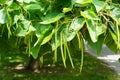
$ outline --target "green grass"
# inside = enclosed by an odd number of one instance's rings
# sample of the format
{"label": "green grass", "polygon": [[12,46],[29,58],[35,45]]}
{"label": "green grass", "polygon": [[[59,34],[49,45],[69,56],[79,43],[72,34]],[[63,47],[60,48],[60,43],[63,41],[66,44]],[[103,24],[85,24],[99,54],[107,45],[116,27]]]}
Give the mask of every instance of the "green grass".
{"label": "green grass", "polygon": [[[120,77],[115,74],[114,71],[113,71],[106,66],[108,65],[100,61],[86,53],[85,52],[84,59],[84,63],[82,73],[79,72],[79,68],[80,62],[79,64],[80,59],[78,55],[73,56],[73,58],[75,65],[76,68],[74,69],[72,69],[68,61],[68,65],[66,69],[63,66],[62,62],[57,63],[56,66],[48,66],[47,62],[43,68],[41,68],[41,72],[39,73],[35,73],[31,71],[23,70],[15,70],[14,68],[15,66],[24,62],[27,62],[28,57],[24,55],[23,53],[24,57],[17,57],[22,53],[17,53],[16,51],[17,55],[12,53],[5,53],[7,54],[3,57],[2,57],[0,68],[0,80],[120,80]],[[11,56],[11,57],[8,56],[12,55]]]}
{"label": "green grass", "polygon": [[[50,58],[51,54],[44,56],[49,59],[45,59],[45,61],[44,65],[41,69],[41,72],[39,73],[35,73],[31,71],[25,70],[17,70],[16,71],[15,66],[21,64],[26,65],[27,62],[28,64],[29,56],[28,58],[27,54],[23,53],[20,51],[16,49],[7,49],[6,46],[8,47],[10,46],[4,45],[0,49],[1,58],[0,63],[0,80],[120,80],[120,77],[116,75],[114,71],[113,71],[107,67],[108,65],[104,63],[92,56],[86,53],[84,55],[84,63],[82,73],[79,72],[80,62],[80,52],[75,51],[74,55],[72,55],[74,63],[75,63],[75,69],[72,69],[70,63],[68,59],[67,62],[67,67],[66,69],[64,68],[61,60],[58,60],[58,62],[55,66],[51,66],[52,64],[52,58]],[[2,44],[1,42],[0,45]]]}

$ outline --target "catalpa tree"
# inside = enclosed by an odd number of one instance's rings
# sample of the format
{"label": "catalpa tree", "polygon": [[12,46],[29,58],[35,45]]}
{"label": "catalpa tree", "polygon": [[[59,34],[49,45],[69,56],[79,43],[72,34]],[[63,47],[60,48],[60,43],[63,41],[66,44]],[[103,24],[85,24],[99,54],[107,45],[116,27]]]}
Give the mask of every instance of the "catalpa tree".
{"label": "catalpa tree", "polygon": [[[82,69],[84,53],[84,41],[86,41],[91,48],[98,54],[100,55],[103,44],[104,44],[112,51],[116,53],[120,50],[120,0],[0,0],[0,27],[1,35],[8,34],[8,39],[14,36],[16,39],[17,46],[20,46],[20,43],[24,43],[26,46],[26,51],[31,58],[29,65],[30,68],[33,68],[34,65],[38,65],[42,66],[44,57],[44,55],[46,55],[49,53],[53,54],[53,63],[56,63],[58,58],[62,58],[63,64],[65,68],[66,66],[66,61],[67,57],[71,63],[71,65],[74,69],[74,65],[71,54],[74,55],[71,51],[71,46],[73,50],[80,50],[81,54],[81,59],[80,72]],[[58,48],[60,51],[61,56],[58,56]]]}

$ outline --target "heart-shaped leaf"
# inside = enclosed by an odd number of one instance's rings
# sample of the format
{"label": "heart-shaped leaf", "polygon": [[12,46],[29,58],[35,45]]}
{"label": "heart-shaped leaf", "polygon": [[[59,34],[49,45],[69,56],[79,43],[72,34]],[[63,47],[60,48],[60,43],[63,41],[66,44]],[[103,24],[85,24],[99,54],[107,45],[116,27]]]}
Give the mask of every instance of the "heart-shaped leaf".
{"label": "heart-shaped leaf", "polygon": [[86,21],[87,27],[87,28],[89,32],[90,37],[93,42],[97,42],[97,39],[98,35],[97,37],[96,27],[94,25],[94,21],[90,20],[88,20]]}
{"label": "heart-shaped leaf", "polygon": [[98,12],[104,8],[105,6],[105,2],[103,1],[97,0],[93,0],[93,3],[95,7],[97,12]]}
{"label": "heart-shaped leaf", "polygon": [[83,18],[76,18],[75,20],[74,18],[70,26],[70,29],[77,31],[79,31],[83,26],[85,22],[85,19]]}

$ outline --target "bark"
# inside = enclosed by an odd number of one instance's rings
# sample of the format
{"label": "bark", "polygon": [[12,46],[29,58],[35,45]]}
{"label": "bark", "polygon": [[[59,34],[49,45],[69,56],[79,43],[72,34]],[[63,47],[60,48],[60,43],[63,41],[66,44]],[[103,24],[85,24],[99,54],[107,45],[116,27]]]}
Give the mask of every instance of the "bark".
{"label": "bark", "polygon": [[31,70],[35,72],[40,72],[40,69],[38,59],[34,59],[31,55],[30,57],[30,60],[27,67],[26,68],[27,70]]}

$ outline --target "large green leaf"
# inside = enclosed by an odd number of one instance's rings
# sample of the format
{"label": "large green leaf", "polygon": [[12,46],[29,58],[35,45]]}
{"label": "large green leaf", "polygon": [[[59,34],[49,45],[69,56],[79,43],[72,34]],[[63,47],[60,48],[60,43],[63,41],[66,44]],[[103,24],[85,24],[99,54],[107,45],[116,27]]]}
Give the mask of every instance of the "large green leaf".
{"label": "large green leaf", "polygon": [[118,47],[116,43],[110,33],[111,32],[108,32],[105,39],[105,43],[109,49],[115,53],[119,52],[117,51],[120,50],[119,48],[118,50]]}
{"label": "large green leaf", "polygon": [[46,18],[47,19],[39,23],[44,24],[48,24],[53,23],[57,21],[66,15],[63,14],[65,13],[61,13],[57,15],[52,16],[54,17],[48,18],[50,17]]}
{"label": "large green leaf", "polygon": [[[120,50],[120,45],[119,38],[120,38],[119,34],[116,35],[113,31],[109,29],[109,33],[117,46],[117,48],[119,48]],[[118,36],[119,36],[119,37],[118,38]]]}
{"label": "large green leaf", "polygon": [[70,29],[77,31],[79,31],[83,26],[85,22],[85,19],[83,18],[77,18],[73,19],[73,20],[70,26]]}
{"label": "large green leaf", "polygon": [[103,1],[97,0],[93,0],[93,3],[95,7],[97,12],[98,12],[103,9],[104,9],[105,5],[105,2]]}
{"label": "large green leaf", "polygon": [[10,23],[11,19],[10,21],[10,17],[7,11],[7,9],[0,9],[0,24],[9,23]]}
{"label": "large green leaf", "polygon": [[24,0],[25,3],[36,2],[36,0]]}
{"label": "large green leaf", "polygon": [[113,38],[113,39],[117,45],[119,49],[120,47],[120,33],[119,26],[110,21],[109,24],[110,28],[109,31],[111,35]]}
{"label": "large green leaf", "polygon": [[37,0],[15,0],[21,3],[25,2],[26,3],[35,2]]}
{"label": "large green leaf", "polygon": [[17,23],[19,22],[17,21],[22,19],[23,21],[24,18],[22,14],[18,15],[15,15],[14,18],[14,22],[12,23],[17,24]]}
{"label": "large green leaf", "polygon": [[109,24],[112,31],[117,35],[117,26],[111,21],[109,21]]}
{"label": "large green leaf", "polygon": [[30,49],[30,53],[33,57],[35,60],[38,56],[38,54],[41,46],[39,45],[41,44],[38,44],[34,47],[31,47]]}
{"label": "large green leaf", "polygon": [[36,31],[36,36],[39,38],[42,32],[50,26],[51,25],[42,25],[38,23],[35,25]]}
{"label": "large green leaf", "polygon": [[17,36],[21,37],[24,36],[22,37],[26,36],[27,30],[29,29],[23,29],[20,24],[17,29],[14,31],[14,35]]}
{"label": "large green leaf", "polygon": [[52,37],[54,33],[54,31],[50,31],[52,32],[48,34],[50,35],[46,35],[46,36],[43,40],[41,44],[42,45],[46,43],[51,40]]}
{"label": "large green leaf", "polygon": [[111,10],[111,9],[115,8],[115,5],[113,4],[108,5],[110,4],[106,4],[105,9]]}
{"label": "large green leaf", "polygon": [[110,16],[117,22],[119,22],[120,20],[120,7],[116,7],[111,11]]}
{"label": "large green leaf", "polygon": [[[52,38],[52,50],[54,50],[60,46],[60,45],[61,40],[60,42],[61,37],[60,34],[62,33],[64,35],[64,39],[67,41],[71,41],[76,35],[76,32],[75,31],[71,31],[68,27],[68,25],[64,25],[60,27],[57,32],[57,40],[55,44],[55,37]],[[57,44],[57,45],[56,46],[56,44]]]}
{"label": "large green leaf", "polygon": [[[21,37],[23,37],[29,34],[34,31],[35,31],[35,29],[31,24],[31,22],[25,19],[23,20],[22,20],[19,22],[17,22],[17,19],[15,22],[17,26],[17,27],[14,32],[14,35]],[[18,20],[19,20],[19,19],[18,18]]]}
{"label": "large green leaf", "polygon": [[96,14],[93,10],[84,10],[86,11],[81,11],[81,15],[85,18],[95,20],[99,20],[98,16]]}
{"label": "large green leaf", "polygon": [[45,25],[37,24],[36,27],[36,35],[38,38],[38,39],[34,46],[37,44],[41,44],[40,45],[44,44],[49,41],[52,37],[53,33],[53,29],[54,29],[52,25]]}
{"label": "large green leaf", "polygon": [[48,43],[43,44],[45,45],[41,45],[39,53],[40,53],[39,56],[39,57],[42,56],[46,55],[48,53],[52,52],[52,48],[50,44]]}
{"label": "large green leaf", "polygon": [[92,49],[94,51],[99,55],[101,52],[104,41],[104,37],[105,39],[104,34],[99,36],[97,42],[94,43],[91,39],[88,33],[85,35],[85,41],[86,39],[88,44]]}
{"label": "large green leaf", "polygon": [[92,3],[93,0],[72,0],[73,3],[84,4]]}
{"label": "large green leaf", "polygon": [[95,26],[96,28],[97,36],[99,36],[104,33],[105,33],[107,28],[106,27],[103,23],[99,23]]}
{"label": "large green leaf", "polygon": [[112,37],[113,37],[113,39],[117,45],[118,48],[120,48],[120,35],[119,26],[120,22],[119,24],[120,20],[120,7],[116,5],[114,5],[113,10],[112,8],[109,16],[114,20],[113,22],[109,22],[109,23],[111,30],[110,32]]}
{"label": "large green leaf", "polygon": [[63,34],[66,40],[66,41],[70,41],[75,37],[76,33],[75,31],[71,31],[67,26],[64,30],[63,28]]}
{"label": "large green leaf", "polygon": [[41,10],[42,12],[42,7],[38,4],[34,4],[36,3],[32,4],[34,3],[26,5],[26,9],[31,10]]}
{"label": "large green leaf", "polygon": [[98,36],[97,35],[96,28],[94,24],[94,21],[90,20],[88,20],[86,21],[87,27],[87,28],[89,32],[90,37],[93,42],[97,42],[97,38]]}
{"label": "large green leaf", "polygon": [[33,31],[35,31],[35,29],[32,25],[31,26],[29,21],[28,21],[24,21],[21,23],[17,24],[18,26],[16,30],[14,32],[15,35],[21,37],[23,37],[29,34]]}
{"label": "large green leaf", "polygon": [[[37,58],[40,50],[41,46],[46,43],[52,38],[51,33],[53,29],[53,26],[49,25],[42,25],[38,23],[35,27],[36,29],[36,35],[38,38],[35,44],[33,45],[32,45],[30,50],[31,54],[34,58]],[[48,39],[46,39],[47,37]],[[45,42],[44,40],[45,38]],[[48,38],[48,37],[49,37],[50,38]]]}

